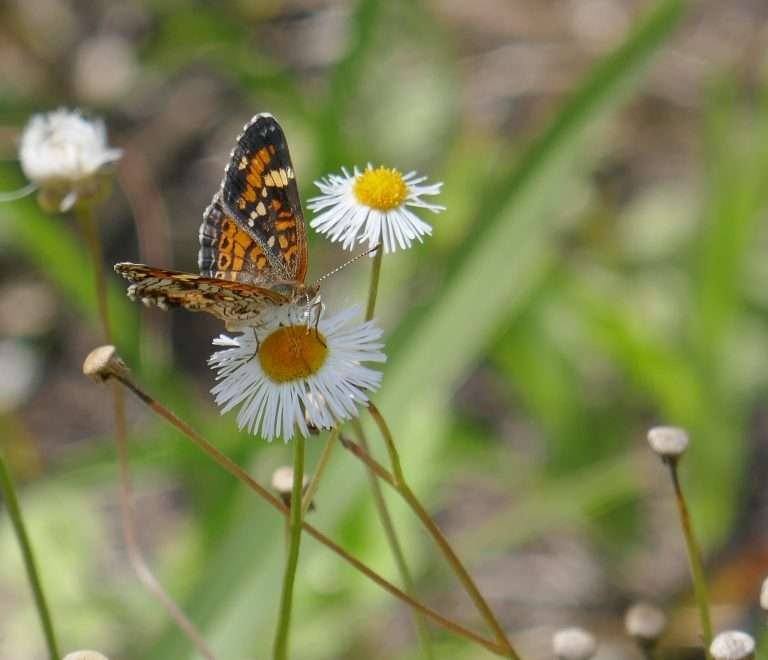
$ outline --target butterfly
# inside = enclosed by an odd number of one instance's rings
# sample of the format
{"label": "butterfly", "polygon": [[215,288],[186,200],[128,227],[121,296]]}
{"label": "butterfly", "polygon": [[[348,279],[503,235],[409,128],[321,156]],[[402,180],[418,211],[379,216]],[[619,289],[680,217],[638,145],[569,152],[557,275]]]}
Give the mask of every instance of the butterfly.
{"label": "butterfly", "polygon": [[273,116],[264,112],[255,116],[244,128],[231,154],[220,188],[205,211],[199,232],[198,275],[126,262],[115,264],[115,271],[131,282],[128,291],[129,297],[160,308],[181,307],[191,311],[207,312],[224,321],[229,329],[243,324],[256,325],[269,307],[293,304],[303,305],[308,309],[319,304],[319,284],[304,284],[308,263],[307,235],[292,164],[284,132]]}

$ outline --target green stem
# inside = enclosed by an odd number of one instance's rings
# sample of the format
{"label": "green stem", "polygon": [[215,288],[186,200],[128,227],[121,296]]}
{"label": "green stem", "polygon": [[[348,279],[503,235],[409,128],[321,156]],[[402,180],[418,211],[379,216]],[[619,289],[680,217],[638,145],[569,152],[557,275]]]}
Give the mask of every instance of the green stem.
{"label": "green stem", "polygon": [[657,644],[648,642],[642,642],[637,645],[642,655],[645,660],[657,660],[657,655],[656,650]]}
{"label": "green stem", "polygon": [[320,482],[328,463],[333,449],[336,445],[340,432],[340,428],[338,425],[330,431],[314,472],[313,476],[308,485],[302,500],[302,517],[306,514],[312,503],[314,496],[319,488]]}
{"label": "green stem", "polygon": [[299,555],[302,526],[302,486],[304,471],[304,460],[305,440],[299,433],[294,441],[294,464],[293,483],[290,512],[290,533],[288,554],[283,583],[279,616],[273,656],[274,660],[288,660],[288,639],[290,626],[294,584]]}
{"label": "green stem", "polygon": [[[366,466],[375,505],[380,520],[406,592],[410,595],[415,594],[414,582],[408,566],[379,482],[376,473],[370,466]],[[413,618],[422,651],[425,658],[433,659],[434,657],[428,630],[425,619],[419,612],[412,611]],[[361,424],[356,418],[353,422],[360,444],[370,454],[369,447]]]}
{"label": "green stem", "polygon": [[432,536],[447,561],[462,584],[478,611],[484,619],[509,658],[519,660],[519,656],[509,642],[506,635],[491,609],[444,535],[407,484],[393,437],[385,420],[374,404],[369,401],[368,409],[379,429],[384,440],[389,455],[394,477],[394,486],[424,525]]}
{"label": "green stem", "polygon": [[0,487],[21,552],[27,575],[33,594],[35,604],[41,624],[51,660],[58,660],[61,656],[58,649],[50,613],[44,594],[31,545],[21,511],[14,483],[4,456],[0,451]]}
{"label": "green stem", "polygon": [[112,336],[109,318],[107,296],[107,282],[104,270],[103,257],[101,243],[99,238],[97,222],[92,204],[83,201],[75,207],[75,214],[78,220],[89,250],[95,276],[96,296],[99,316],[105,341],[112,344]]}
{"label": "green stem", "polygon": [[677,457],[671,457],[666,459],[673,485],[679,514],[687,549],[695,596],[698,607],[706,658],[711,659],[709,648],[712,641],[713,633],[712,624],[709,609],[708,596],[701,551],[699,544],[694,531],[690,514],[682,489],[679,478]]}
{"label": "green stem", "polygon": [[373,261],[367,306],[366,311],[366,320],[371,320],[374,315],[380,278],[381,268],[383,257],[383,247],[380,245],[373,259]]}

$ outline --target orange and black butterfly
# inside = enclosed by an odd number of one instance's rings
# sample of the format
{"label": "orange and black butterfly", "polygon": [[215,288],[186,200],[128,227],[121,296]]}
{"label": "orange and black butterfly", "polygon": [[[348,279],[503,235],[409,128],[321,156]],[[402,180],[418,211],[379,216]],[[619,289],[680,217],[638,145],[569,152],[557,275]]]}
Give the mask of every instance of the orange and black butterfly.
{"label": "orange and black butterfly", "polygon": [[162,308],[177,307],[209,313],[226,322],[228,326],[244,323],[257,324],[260,317],[269,306],[297,303],[310,306],[317,298],[319,285],[305,283],[308,259],[306,231],[292,164],[284,133],[276,120],[270,114],[258,114],[246,125],[231,154],[220,189],[205,212],[199,234],[200,247],[198,259],[200,275],[129,263],[116,263],[115,271],[130,281],[128,295],[149,305],[154,304]]}

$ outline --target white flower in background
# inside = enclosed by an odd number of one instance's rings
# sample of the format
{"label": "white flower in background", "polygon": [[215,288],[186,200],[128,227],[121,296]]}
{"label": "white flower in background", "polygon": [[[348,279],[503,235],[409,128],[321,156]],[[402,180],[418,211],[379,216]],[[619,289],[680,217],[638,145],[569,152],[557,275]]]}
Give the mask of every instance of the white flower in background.
{"label": "white flower in background", "polygon": [[29,181],[39,189],[41,203],[46,209],[64,211],[69,210],[79,198],[94,196],[100,192],[103,186],[103,169],[121,157],[123,150],[109,147],[104,124],[101,120],[88,120],[78,112],[61,108],[50,113],[33,115],[22,133],[19,154],[22,168]]}
{"label": "white flower in background", "polygon": [[308,200],[308,208],[320,214],[309,224],[319,232],[327,235],[330,240],[341,242],[344,249],[352,249],[355,243],[367,243],[371,249],[382,243],[386,253],[408,248],[415,239],[421,241],[422,236],[431,234],[431,226],[416,216],[409,208],[423,208],[435,213],[443,211],[444,207],[424,202],[422,196],[439,194],[442,183],[422,185],[427,177],[417,175],[414,171],[404,175],[397,170],[383,167],[374,169],[370,164],[362,173],[355,167],[352,176],[343,167],[341,176],[334,174],[315,182],[323,195]]}
{"label": "white flower in background", "polygon": [[306,308],[289,308],[285,310],[278,309],[257,329],[245,327],[241,335],[233,338],[223,335],[213,341],[214,345],[226,348],[213,354],[209,361],[219,383],[211,390],[223,414],[240,405],[237,418],[238,426],[269,440],[280,436],[286,441],[292,438],[296,431],[307,437],[310,425],[319,428],[331,428],[341,421],[357,416],[357,405],[368,402],[365,392],[379,388],[382,374],[360,364],[364,362],[383,362],[387,359],[382,350],[382,331],[370,321],[362,323],[352,321],[359,308],[351,308],[328,319],[321,319],[316,330],[313,323],[306,324]]}
{"label": "white flower in background", "polygon": [[558,630],[553,636],[553,649],[556,657],[560,660],[590,660],[596,653],[596,643],[595,639],[591,633],[581,628],[575,627]]}
{"label": "white flower in background", "polygon": [[717,635],[712,642],[709,650],[713,660],[754,660],[756,646],[754,638],[750,635],[741,631],[726,631]]}

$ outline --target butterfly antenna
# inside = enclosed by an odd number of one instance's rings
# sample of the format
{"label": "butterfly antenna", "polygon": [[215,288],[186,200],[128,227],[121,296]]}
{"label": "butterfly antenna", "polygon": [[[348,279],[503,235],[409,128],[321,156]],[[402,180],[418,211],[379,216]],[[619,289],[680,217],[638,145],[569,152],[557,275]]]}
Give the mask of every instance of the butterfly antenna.
{"label": "butterfly antenna", "polygon": [[381,248],[381,244],[377,244],[377,245],[364,252],[357,255],[333,270],[325,274],[314,283],[318,285],[325,280],[334,275],[355,262],[366,256],[374,253]]}

